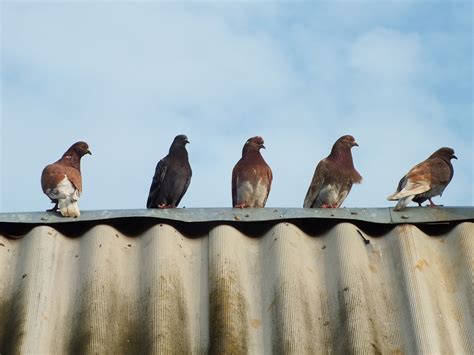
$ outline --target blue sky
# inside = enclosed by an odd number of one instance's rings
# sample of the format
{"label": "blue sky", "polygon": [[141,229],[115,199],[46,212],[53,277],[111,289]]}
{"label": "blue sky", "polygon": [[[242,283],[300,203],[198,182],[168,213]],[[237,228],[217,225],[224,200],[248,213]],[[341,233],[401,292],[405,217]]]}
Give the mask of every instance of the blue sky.
{"label": "blue sky", "polygon": [[40,190],[40,174],[45,165],[58,159],[71,144],[79,140],[87,140],[93,153],[82,160],[84,191],[79,205],[83,210],[144,208],[156,162],[166,154],[174,135],[187,134],[191,142],[188,147],[193,173],[191,184],[180,205],[188,207],[231,207],[231,171],[241,154],[242,145],[250,136],[261,135],[265,140],[264,157],[273,170],[274,179],[267,207],[301,207],[316,164],[328,154],[335,140],[343,134],[353,134],[361,147],[353,149],[354,164],[365,180],[360,186],[355,184],[343,207],[383,207],[395,205],[385,198],[394,191],[401,176],[441,146],[453,147],[460,160],[454,161],[455,175],[442,198],[435,198],[435,202],[457,206],[473,205],[473,6],[470,1],[362,1],[294,3],[206,2],[19,2],[1,1],[1,169],[0,212],[40,211],[50,207],[49,200]]}

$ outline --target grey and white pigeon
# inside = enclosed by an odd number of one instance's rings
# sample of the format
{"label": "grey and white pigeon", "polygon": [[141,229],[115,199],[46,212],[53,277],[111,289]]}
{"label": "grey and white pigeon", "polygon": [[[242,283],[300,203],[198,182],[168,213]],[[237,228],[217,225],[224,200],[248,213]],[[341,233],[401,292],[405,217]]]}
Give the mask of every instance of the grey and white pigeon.
{"label": "grey and white pigeon", "polygon": [[147,208],[173,208],[177,207],[188,188],[191,180],[192,172],[188,157],[188,153],[185,146],[190,142],[186,135],[177,135],[174,139],[169,150],[169,154],[158,162],[155,171],[152,181],[147,202]]}
{"label": "grey and white pigeon", "polygon": [[73,144],[63,155],[59,160],[54,163],[48,165],[43,169],[41,177],[41,184],[43,192],[48,196],[55,205],[50,211],[55,211],[59,208],[60,213],[66,217],[79,217],[80,213],[78,201],[82,191],[82,179],[80,167],[81,158],[86,154],[91,154],[87,143],[81,141]]}
{"label": "grey and white pigeon", "polygon": [[232,174],[232,204],[234,208],[251,208],[255,207],[264,208],[269,195],[273,176],[271,169],[265,161],[260,153],[260,149],[265,148],[263,138],[258,135],[247,140],[242,150],[242,156],[233,169]]}
{"label": "grey and white pigeon", "polygon": [[436,151],[424,161],[414,166],[399,182],[397,189],[395,193],[386,198],[391,201],[399,200],[394,210],[401,210],[407,206],[412,201],[417,202],[420,206],[424,201],[429,200],[431,206],[436,206],[431,199],[434,196],[441,195],[446,187],[452,179],[454,171],[451,159],[457,159],[452,148],[442,147]]}
{"label": "grey and white pigeon", "polygon": [[339,208],[349,193],[354,183],[359,183],[363,180],[361,176],[354,167],[351,151],[351,148],[358,145],[354,138],[350,135],[346,135],[341,137],[335,142],[329,155],[318,163],[304,201],[304,208]]}

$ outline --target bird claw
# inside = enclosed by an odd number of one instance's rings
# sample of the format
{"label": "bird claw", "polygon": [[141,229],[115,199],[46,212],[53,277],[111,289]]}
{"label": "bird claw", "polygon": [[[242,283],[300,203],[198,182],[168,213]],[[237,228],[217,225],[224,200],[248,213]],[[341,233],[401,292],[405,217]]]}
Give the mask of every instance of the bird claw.
{"label": "bird claw", "polygon": [[157,206],[159,207],[157,208],[162,209],[166,209],[173,208],[173,206],[171,205],[162,204]]}
{"label": "bird claw", "polygon": [[234,208],[238,208],[242,209],[244,208],[248,208],[245,203],[240,204],[234,205]]}
{"label": "bird claw", "polygon": [[337,205],[336,204],[332,205],[328,204],[324,204],[320,207],[323,208],[337,208]]}
{"label": "bird claw", "polygon": [[58,203],[53,202],[51,202],[56,204],[50,209],[47,209],[46,212],[54,212],[58,211]]}

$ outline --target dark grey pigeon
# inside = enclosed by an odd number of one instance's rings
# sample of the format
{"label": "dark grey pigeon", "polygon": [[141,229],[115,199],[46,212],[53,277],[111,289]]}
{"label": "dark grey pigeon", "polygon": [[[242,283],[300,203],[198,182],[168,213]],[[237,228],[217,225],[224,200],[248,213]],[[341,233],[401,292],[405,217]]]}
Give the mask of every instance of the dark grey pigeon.
{"label": "dark grey pigeon", "polygon": [[189,141],[186,135],[178,135],[174,139],[169,151],[168,155],[159,161],[156,167],[149,193],[147,204],[147,208],[176,208],[186,192],[190,183],[192,172],[188,158],[188,153],[185,147]]}
{"label": "dark grey pigeon", "polygon": [[338,208],[344,201],[351,189],[353,184],[362,182],[362,178],[354,167],[351,151],[351,148],[358,145],[355,140],[351,135],[346,135],[341,137],[335,142],[329,155],[318,163],[313,177],[304,201],[304,208]]}

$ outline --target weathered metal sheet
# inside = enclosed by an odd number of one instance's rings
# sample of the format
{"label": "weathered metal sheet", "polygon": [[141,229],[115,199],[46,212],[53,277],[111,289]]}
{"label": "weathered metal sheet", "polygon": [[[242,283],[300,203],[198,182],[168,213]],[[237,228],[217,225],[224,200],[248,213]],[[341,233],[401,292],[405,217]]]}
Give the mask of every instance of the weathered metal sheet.
{"label": "weathered metal sheet", "polygon": [[89,211],[82,211],[80,218],[64,218],[57,213],[47,212],[17,213],[0,213],[0,222],[11,223],[45,224],[60,223],[68,223],[82,221],[93,221],[130,218],[150,218],[186,222],[211,222],[218,221],[241,222],[272,221],[279,221],[305,219],[332,219],[338,221],[345,220],[349,221],[356,220],[374,223],[390,224],[413,223],[437,223],[455,221],[474,220],[474,207],[439,207],[435,208],[421,207],[410,207],[400,212],[394,211],[390,208],[350,208],[328,209],[278,208],[237,209],[227,208],[198,208],[164,209],[111,210]]}
{"label": "weathered metal sheet", "polygon": [[0,353],[128,353],[206,354],[211,353],[261,354],[284,353],[296,354],[315,353],[419,353],[474,354],[474,223],[469,221],[439,225],[384,225],[313,219],[241,223],[183,223],[150,219],[145,224],[143,218],[118,218],[81,223],[76,220],[67,224],[32,225],[25,229],[19,224],[8,227],[26,231],[19,239],[8,238],[0,225]]}

